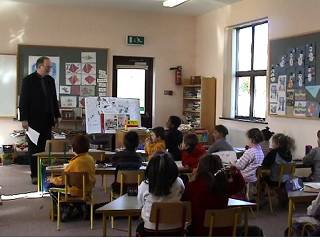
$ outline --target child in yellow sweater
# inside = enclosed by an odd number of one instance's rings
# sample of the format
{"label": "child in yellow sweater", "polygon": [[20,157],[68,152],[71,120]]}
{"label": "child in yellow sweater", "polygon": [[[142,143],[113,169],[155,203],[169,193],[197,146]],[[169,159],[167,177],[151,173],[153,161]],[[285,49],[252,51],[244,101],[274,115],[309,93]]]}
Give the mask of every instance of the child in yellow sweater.
{"label": "child in yellow sweater", "polygon": [[[64,170],[65,173],[76,172],[88,172],[88,181],[86,181],[86,191],[88,195],[91,194],[92,188],[94,187],[96,179],[95,178],[95,162],[91,155],[90,156],[88,152],[89,148],[89,139],[84,135],[78,135],[74,137],[72,145],[73,151],[77,154],[70,161]],[[49,179],[52,184],[56,186],[60,186],[64,185],[64,180],[63,176],[60,176]],[[78,189],[76,186],[71,186],[69,194],[72,196],[82,196],[82,189]]]}
{"label": "child in yellow sweater", "polygon": [[151,131],[150,137],[146,138],[145,145],[145,150],[146,154],[150,160],[154,153],[159,152],[165,152],[166,148],[165,141],[165,131],[163,127],[155,127],[157,128],[153,128]]}

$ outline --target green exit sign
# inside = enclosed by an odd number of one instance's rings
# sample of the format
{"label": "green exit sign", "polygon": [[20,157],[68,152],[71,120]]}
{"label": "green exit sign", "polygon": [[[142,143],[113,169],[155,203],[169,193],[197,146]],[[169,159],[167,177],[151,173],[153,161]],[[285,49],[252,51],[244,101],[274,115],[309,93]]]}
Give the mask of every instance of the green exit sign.
{"label": "green exit sign", "polygon": [[144,45],[144,37],[142,36],[127,36],[127,44],[130,45]]}

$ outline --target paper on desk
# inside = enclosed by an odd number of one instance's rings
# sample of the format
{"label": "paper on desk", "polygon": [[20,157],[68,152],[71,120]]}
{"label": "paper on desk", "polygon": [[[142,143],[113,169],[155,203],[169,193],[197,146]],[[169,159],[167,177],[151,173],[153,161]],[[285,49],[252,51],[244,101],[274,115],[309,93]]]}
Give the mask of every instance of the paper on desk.
{"label": "paper on desk", "polygon": [[28,130],[26,132],[27,135],[32,142],[36,145],[37,145],[40,133],[39,133],[30,127],[28,127]]}
{"label": "paper on desk", "polygon": [[320,182],[307,182],[303,184],[305,185],[303,186],[307,186],[315,189],[320,189]]}

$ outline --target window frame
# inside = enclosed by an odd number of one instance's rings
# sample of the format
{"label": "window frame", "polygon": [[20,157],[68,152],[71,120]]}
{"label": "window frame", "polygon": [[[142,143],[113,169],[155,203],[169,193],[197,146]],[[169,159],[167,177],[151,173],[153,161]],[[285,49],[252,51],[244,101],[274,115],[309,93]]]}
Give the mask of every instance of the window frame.
{"label": "window frame", "polygon": [[[255,27],[264,24],[268,24],[268,20],[264,20],[266,21],[262,21],[248,24],[235,28],[236,32],[236,58],[235,81],[235,118],[238,119],[244,119],[248,120],[257,121],[265,120],[265,116],[264,118],[255,117],[253,116],[254,104],[254,97],[255,81],[255,77],[261,76],[265,76],[266,78],[267,70],[254,70],[254,52],[255,40],[254,42],[255,36]],[[241,29],[248,28],[249,26],[252,30],[252,34],[251,55],[251,69],[247,71],[240,71],[238,70],[239,66],[239,60],[238,62],[239,52],[239,33]],[[250,99],[249,116],[244,116],[238,115],[238,98],[239,82],[239,78],[241,77],[249,77],[250,79]],[[267,79],[266,82],[267,84]]]}

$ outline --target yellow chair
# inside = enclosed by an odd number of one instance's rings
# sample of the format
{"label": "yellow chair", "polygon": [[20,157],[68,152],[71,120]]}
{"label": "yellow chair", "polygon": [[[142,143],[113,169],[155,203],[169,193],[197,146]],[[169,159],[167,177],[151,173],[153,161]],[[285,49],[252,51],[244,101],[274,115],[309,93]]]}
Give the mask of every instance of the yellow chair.
{"label": "yellow chair", "polygon": [[[156,202],[152,204],[149,222],[156,224],[155,230],[146,230],[154,236],[160,236],[164,233],[167,235],[171,233],[171,232],[176,234],[180,232],[179,236],[185,236],[185,226],[187,222],[190,223],[191,221],[191,202]],[[159,230],[159,224],[181,225],[179,228],[171,230]]]}
{"label": "yellow chair", "polygon": [[[88,173],[82,172],[75,172],[71,173],[64,173],[64,180],[65,188],[50,188],[49,191],[51,193],[57,192],[57,230],[60,230],[61,212],[61,204],[66,203],[84,203],[90,205],[90,228],[93,229],[93,199],[92,192],[88,193],[86,189],[86,183],[88,180]],[[68,194],[70,187],[76,187],[82,190],[81,196],[71,196]],[[53,209],[54,201],[51,196],[51,218],[53,221],[54,214]]]}
{"label": "yellow chair", "polygon": [[209,237],[211,237],[213,232],[213,228],[231,227],[232,229],[232,236],[236,236],[236,234],[237,226],[240,220],[241,208],[229,208],[225,209],[211,210],[206,210],[205,215],[204,223],[204,227],[208,227],[209,229]]}
{"label": "yellow chair", "polygon": [[[120,183],[120,190],[118,193],[113,191],[113,189],[111,189],[110,196],[110,201],[112,201],[122,195],[126,193],[124,190],[125,185],[131,184],[135,184],[139,185],[143,179],[144,177],[144,171],[142,170],[118,170],[116,180],[117,183]],[[111,225],[113,229],[114,227],[114,219],[115,218],[111,217]]]}
{"label": "yellow chair", "polygon": [[271,192],[276,190],[279,189],[280,189],[282,182],[282,177],[285,175],[289,175],[289,177],[293,177],[295,172],[296,165],[293,163],[286,163],[284,164],[280,164],[278,170],[278,174],[277,185],[275,186],[271,186],[271,185],[267,183],[266,186],[266,190],[268,195],[269,205],[269,207],[272,214],[273,212],[272,201],[271,196]]}

